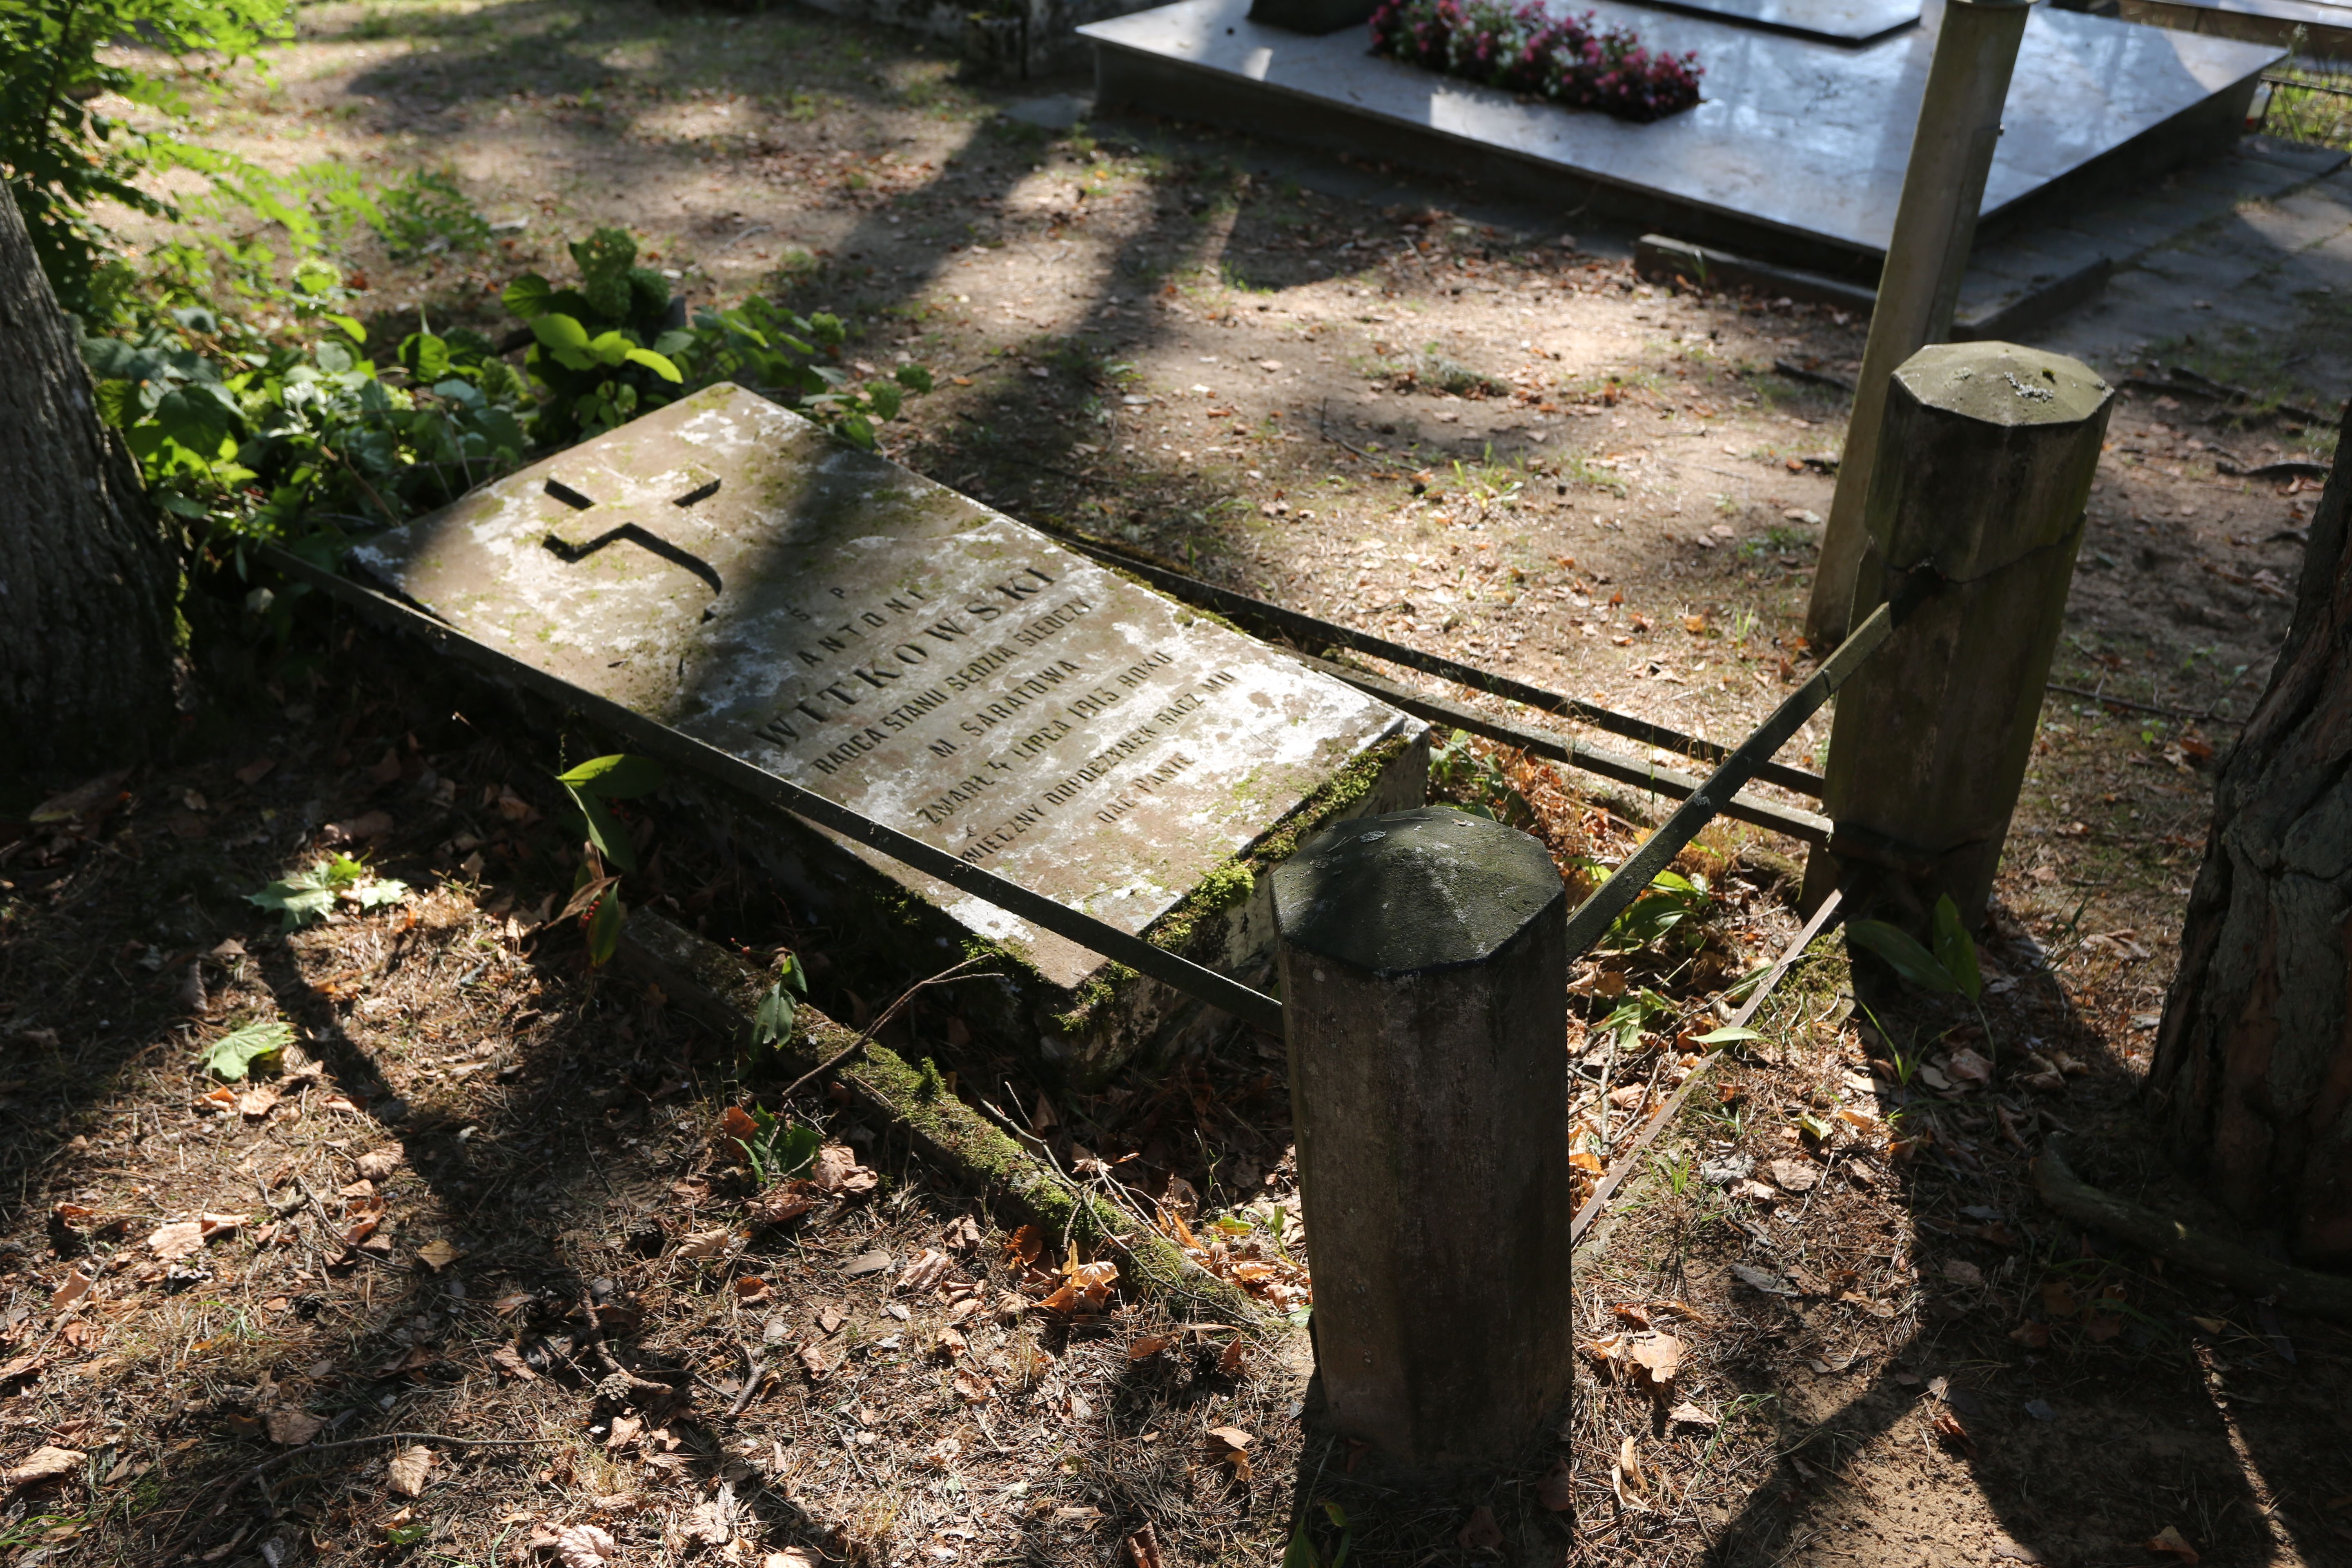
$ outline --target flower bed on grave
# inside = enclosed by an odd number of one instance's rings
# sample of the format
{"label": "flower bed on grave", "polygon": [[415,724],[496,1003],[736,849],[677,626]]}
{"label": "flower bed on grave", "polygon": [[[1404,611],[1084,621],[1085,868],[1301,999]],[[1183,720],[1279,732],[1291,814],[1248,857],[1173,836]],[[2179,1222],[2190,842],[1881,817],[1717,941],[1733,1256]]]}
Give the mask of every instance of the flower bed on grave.
{"label": "flower bed on grave", "polygon": [[1409,64],[1576,108],[1591,109],[1635,121],[1653,121],[1698,103],[1700,68],[1695,51],[1679,56],[1650,50],[1627,28],[1595,29],[1593,14],[1554,17],[1540,0],[1528,0],[1516,8],[1490,0],[1384,0],[1370,22],[1375,52]]}

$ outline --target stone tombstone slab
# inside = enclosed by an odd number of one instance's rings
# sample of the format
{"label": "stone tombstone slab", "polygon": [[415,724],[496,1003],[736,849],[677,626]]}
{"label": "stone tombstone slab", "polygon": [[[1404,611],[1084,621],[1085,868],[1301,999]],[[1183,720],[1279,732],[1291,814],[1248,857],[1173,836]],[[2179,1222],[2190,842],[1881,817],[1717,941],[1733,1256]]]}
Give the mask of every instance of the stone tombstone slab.
{"label": "stone tombstone slab", "polygon": [[[1421,805],[1427,765],[1424,725],[1098,565],[1025,525],[833,437],[755,394],[731,385],[709,389],[478,490],[440,512],[374,536],[353,550],[352,565],[479,641],[1128,931],[1175,931],[1185,955],[1230,972],[1255,973],[1271,952],[1270,879],[1255,875],[1302,833],[1339,816]],[[899,942],[910,977],[943,968],[959,932],[998,940],[1034,969],[997,1022],[1034,1028],[1047,1057],[1096,1074],[1189,1022],[1208,1028],[1222,1019],[1061,938],[812,826],[779,816],[746,829],[751,847],[828,922],[903,939],[908,921],[936,941]]]}

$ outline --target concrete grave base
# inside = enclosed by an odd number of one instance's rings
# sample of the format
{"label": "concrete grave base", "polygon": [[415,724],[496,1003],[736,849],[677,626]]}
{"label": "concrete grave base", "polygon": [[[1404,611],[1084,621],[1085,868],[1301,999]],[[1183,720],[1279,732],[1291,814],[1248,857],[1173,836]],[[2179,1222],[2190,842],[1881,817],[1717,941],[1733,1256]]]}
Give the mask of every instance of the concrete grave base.
{"label": "concrete grave base", "polygon": [[[1658,228],[1685,240],[1870,282],[1890,236],[1938,15],[1857,47],[1705,17],[1594,0],[1600,24],[1631,27],[1656,50],[1698,52],[1706,98],[1696,108],[1646,125],[1528,100],[1375,57],[1361,29],[1311,37],[1251,22],[1248,0],[1182,0],[1079,29],[1097,45],[1097,107],[1210,121],[1502,186],[1554,205],[1565,222],[1589,216]],[[2027,26],[1982,211],[1991,234],[2002,216],[2036,202],[2071,201],[2229,147],[2239,137],[2257,79],[2283,52],[2265,46],[2178,34],[2037,7]]]}

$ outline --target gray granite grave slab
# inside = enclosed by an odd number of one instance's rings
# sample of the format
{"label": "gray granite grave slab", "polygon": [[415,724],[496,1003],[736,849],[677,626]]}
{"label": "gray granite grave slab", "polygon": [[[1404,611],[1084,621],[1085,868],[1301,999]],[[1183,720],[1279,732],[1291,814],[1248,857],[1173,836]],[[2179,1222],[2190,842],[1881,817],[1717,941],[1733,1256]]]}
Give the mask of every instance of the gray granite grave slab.
{"label": "gray granite grave slab", "polygon": [[[360,544],[352,563],[476,639],[1120,929],[1139,935],[1182,922],[1187,955],[1228,970],[1251,964],[1270,939],[1269,908],[1236,859],[1317,820],[1421,803],[1426,760],[1421,722],[1073,553],[1031,528],[829,435],[752,392],[727,385],[703,392],[478,490],[446,510]],[[1030,1016],[1066,1020],[1042,1031],[1050,1055],[1096,1071],[1150,1043],[1170,1016],[1173,994],[988,904],[805,826],[773,853],[803,896],[839,902],[910,891],[956,931],[1003,942],[1035,970]],[[940,968],[924,942],[918,971]]]}
{"label": "gray granite grave slab", "polygon": [[[1810,266],[1876,265],[1890,233],[1935,33],[1922,25],[1858,48],[1605,0],[1591,3],[1601,24],[1631,26],[1656,49],[1699,54],[1706,99],[1694,109],[1646,125],[1531,100],[1371,56],[1360,32],[1312,38],[1249,23],[1246,0],[1185,0],[1080,29],[1097,46],[1097,104],[1237,123],[1260,132],[1545,191],[1566,210],[1590,200],[1685,237]],[[2282,54],[2273,47],[2185,35],[2036,6],[2026,31],[1982,210],[1988,218],[2096,173],[2138,172],[2227,145],[2239,134],[2257,76]]]}

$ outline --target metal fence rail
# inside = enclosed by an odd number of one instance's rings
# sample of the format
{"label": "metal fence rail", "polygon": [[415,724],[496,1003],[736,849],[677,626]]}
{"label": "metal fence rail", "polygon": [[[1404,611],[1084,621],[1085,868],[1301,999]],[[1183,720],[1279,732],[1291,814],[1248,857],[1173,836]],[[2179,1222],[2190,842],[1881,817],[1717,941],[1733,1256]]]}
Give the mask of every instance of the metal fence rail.
{"label": "metal fence rail", "polygon": [[[1361,632],[1188,576],[1157,562],[1086,535],[1034,522],[1029,524],[1068,546],[1141,579],[1180,599],[1237,621],[1272,628],[1311,653],[1334,647],[1380,658],[1634,741],[1669,750],[1696,760],[1720,764],[1735,749],[1594,703],[1540,689],[1496,673]],[[1756,780],[1818,799],[1824,786],[1820,773],[1768,760],[1755,770]],[[1445,721],[1479,733],[1480,716],[1447,705]],[[1334,666],[1333,673],[1360,684],[1362,673]]]}
{"label": "metal fence rail", "polygon": [[[689,735],[581,689],[466,636],[418,609],[274,546],[264,546],[259,558],[276,571],[324,590],[373,619],[422,637],[440,650],[574,709],[654,756],[713,778],[873,849],[1270,1033],[1283,1032],[1283,1005],[1279,1000],[973,865]],[[1589,950],[1692,838],[1717,815],[1733,815],[1822,843],[1830,836],[1827,819],[1739,796],[1740,786],[1774,767],[1769,758],[1888,637],[1929,584],[1915,577],[1895,601],[1879,608],[1744,742],[1730,751],[1432,657],[1429,662],[1627,723],[1721,753],[1720,766],[1704,782],[1486,719],[1480,722],[1528,749],[1685,797],[1673,815],[1569,918],[1567,951],[1571,963]],[[1153,567],[1150,572],[1287,618],[1318,634],[1326,625]],[[1326,665],[1411,710],[1428,709],[1426,700],[1375,678]],[[1357,637],[1365,651],[1389,658],[1380,639]]]}

